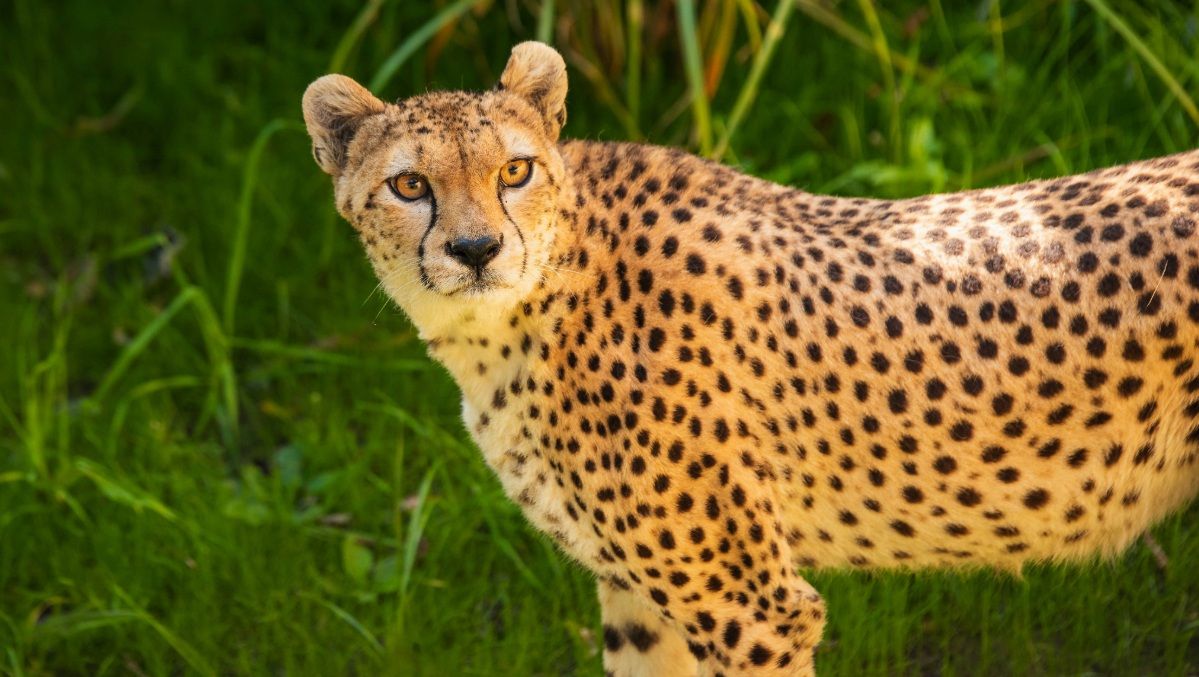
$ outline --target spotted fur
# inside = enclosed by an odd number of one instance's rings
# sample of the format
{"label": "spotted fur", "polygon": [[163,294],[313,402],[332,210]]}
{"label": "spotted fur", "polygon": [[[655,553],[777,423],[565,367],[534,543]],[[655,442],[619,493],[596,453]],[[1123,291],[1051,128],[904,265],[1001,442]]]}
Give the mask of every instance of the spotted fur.
{"label": "spotted fur", "polygon": [[[1187,503],[1199,488],[1199,151],[1064,178],[897,202],[820,196],[766,182],[673,149],[620,143],[557,141],[565,117],[566,69],[553,49],[527,42],[517,47],[497,90],[483,93],[436,92],[385,105],[347,78],[326,75],[306,92],[304,108],[318,162],[335,178],[336,204],[357,231],[382,282],[462,389],[464,422],[509,495],[532,522],[599,578],[607,671],[617,674],[809,674],[824,623],[823,600],[798,573],[801,568],[1019,567],[1029,560],[1073,560],[1116,553],[1157,520]],[[442,251],[452,237],[500,239],[501,255],[476,277]],[[416,171],[432,186],[428,200],[407,204],[387,189],[388,177]],[[533,159],[529,185],[506,190],[496,174],[513,156]]]}

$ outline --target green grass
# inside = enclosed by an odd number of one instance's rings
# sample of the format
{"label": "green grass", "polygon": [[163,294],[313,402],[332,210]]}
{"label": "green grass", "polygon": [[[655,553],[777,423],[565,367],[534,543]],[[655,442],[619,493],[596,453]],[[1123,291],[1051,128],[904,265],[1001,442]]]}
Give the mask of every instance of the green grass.
{"label": "green grass", "polygon": [[[380,294],[351,231],[333,212],[329,182],[314,166],[298,122],[302,88],[332,63],[391,98],[438,87],[489,87],[513,43],[542,33],[566,48],[572,69],[569,135],[708,147],[751,172],[815,191],[899,197],[1067,173],[1195,147],[1198,134],[1188,93],[1199,91],[1199,9],[1130,0],[840,3],[797,0],[781,39],[767,28],[775,2],[672,6],[636,0],[590,11],[572,0],[547,10],[537,2],[96,2],[0,1],[0,452],[0,673],[16,675],[109,674],[598,674],[597,611],[588,576],[524,523],[461,430],[455,387],[425,356],[409,325]],[[1075,568],[1033,567],[1022,580],[993,575],[818,575],[813,580],[829,600],[831,621],[818,663],[824,674],[1198,674],[1199,660],[1199,510],[1194,508],[1154,530],[1170,562],[1163,571],[1141,543],[1114,563]],[[756,68],[754,45],[773,45],[773,56]]]}

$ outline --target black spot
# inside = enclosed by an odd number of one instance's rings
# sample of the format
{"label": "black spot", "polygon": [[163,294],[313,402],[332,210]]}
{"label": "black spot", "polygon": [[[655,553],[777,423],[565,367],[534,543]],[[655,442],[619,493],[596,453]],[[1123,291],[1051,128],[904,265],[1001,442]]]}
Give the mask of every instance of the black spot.
{"label": "black spot", "polygon": [[1053,343],[1046,348],[1045,353],[1046,357],[1051,364],[1061,364],[1065,359],[1066,354],[1064,346],[1060,343]]}
{"label": "black spot", "polygon": [[1152,249],[1153,243],[1152,237],[1146,233],[1140,233],[1132,239],[1129,246],[1130,252],[1133,256],[1140,258],[1148,256]]}
{"label": "black spot", "polygon": [[1025,357],[1017,356],[1010,359],[1008,363],[1008,369],[1010,373],[1016,376],[1021,376],[1027,372],[1030,368],[1029,362]]}
{"label": "black spot", "polygon": [[1028,508],[1034,510],[1042,508],[1049,501],[1049,495],[1047,491],[1043,489],[1034,489],[1025,494],[1023,501],[1024,505]]}
{"label": "black spot", "polygon": [[961,352],[959,347],[955,344],[951,342],[947,342],[942,345],[940,352],[943,361],[949,364],[955,364],[961,360]]}
{"label": "black spot", "polygon": [[855,306],[851,309],[850,314],[851,320],[855,326],[862,328],[868,326],[870,318],[868,311],[861,306]]}
{"label": "black spot", "polygon": [[1098,268],[1099,260],[1097,256],[1094,253],[1088,252],[1080,256],[1077,263],[1077,271],[1084,273],[1089,273],[1093,272]]}
{"label": "black spot", "polygon": [[966,311],[959,306],[955,305],[949,308],[948,313],[948,317],[951,323],[958,327],[962,327],[968,325],[968,317]]}
{"label": "black spot", "polygon": [[951,427],[950,431],[950,435],[953,440],[961,442],[967,441],[973,438],[974,432],[973,426],[968,420],[960,420]]}
{"label": "black spot", "polygon": [[996,342],[990,339],[983,338],[978,341],[977,349],[979,356],[985,359],[994,359],[998,353],[998,346]]}
{"label": "black spot", "polygon": [[1037,453],[1038,457],[1043,458],[1049,458],[1055,455],[1060,451],[1062,444],[1061,440],[1058,438],[1054,438],[1039,446]]}
{"label": "black spot", "polygon": [[632,645],[639,651],[644,653],[657,643],[658,639],[658,635],[649,631],[645,626],[637,623],[630,623],[624,627],[624,634]]}
{"label": "black spot", "polygon": [[992,411],[998,416],[1002,416],[1010,413],[1014,405],[1014,400],[1012,396],[1006,393],[1002,393],[992,398]]}
{"label": "black spot", "polygon": [[960,504],[967,507],[972,507],[978,505],[981,501],[981,497],[977,491],[972,488],[967,487],[962,489],[957,493],[956,497]]}
{"label": "black spot", "polygon": [[986,463],[996,463],[1003,459],[1006,456],[1007,452],[1003,447],[992,445],[984,448],[981,458]]}
{"label": "black spot", "polygon": [[1097,369],[1092,368],[1084,371],[1083,379],[1086,386],[1090,389],[1096,389],[1102,386],[1107,381],[1108,377],[1106,373]]}
{"label": "black spot", "polygon": [[1131,376],[1123,379],[1117,384],[1117,392],[1122,397],[1127,398],[1132,396],[1139,392],[1143,385],[1143,381],[1140,377]]}
{"label": "black spot", "polygon": [[648,344],[651,351],[655,352],[659,351],[665,340],[665,333],[659,328],[654,328],[650,331]]}
{"label": "black spot", "polygon": [[936,459],[933,464],[933,468],[940,474],[951,474],[957,469],[957,463],[955,459],[949,456],[941,456]]}
{"label": "black spot", "polygon": [[1098,284],[1097,290],[1100,296],[1105,297],[1111,297],[1118,293],[1121,283],[1120,277],[1114,273],[1109,273],[1101,278]]}
{"label": "black spot", "polygon": [[608,625],[603,625],[603,631],[604,643],[607,651],[612,652],[619,651],[623,645],[623,639],[618,630]]}
{"label": "black spot", "polygon": [[1039,396],[1046,399],[1050,399],[1055,397],[1062,392],[1065,388],[1063,384],[1055,379],[1049,379],[1038,384],[1037,392]]}
{"label": "black spot", "polygon": [[758,666],[766,665],[770,661],[773,656],[773,652],[759,644],[755,644],[752,648],[749,654],[750,662]]}
{"label": "black spot", "polygon": [[734,648],[739,641],[741,634],[741,628],[739,623],[735,620],[730,620],[725,627],[723,635],[723,640],[727,648]]}

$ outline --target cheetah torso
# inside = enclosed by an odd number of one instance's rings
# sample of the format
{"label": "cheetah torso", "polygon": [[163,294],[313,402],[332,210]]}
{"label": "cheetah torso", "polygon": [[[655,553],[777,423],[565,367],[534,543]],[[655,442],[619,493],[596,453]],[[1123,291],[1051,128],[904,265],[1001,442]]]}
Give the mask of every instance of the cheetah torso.
{"label": "cheetah torso", "polygon": [[[433,347],[460,380],[476,383],[463,407],[468,427],[510,493],[532,520],[593,569],[621,577],[645,577],[641,560],[668,577],[653,551],[683,538],[717,550],[725,537],[767,540],[773,528],[789,543],[794,563],[804,567],[986,565],[1012,568],[1029,559],[1062,559],[1117,551],[1153,522],[1191,497],[1197,486],[1199,259],[1193,238],[1199,191],[1199,152],[1048,181],[895,202],[815,196],[742,175],[676,151],[635,145],[570,142],[560,147],[578,191],[564,213],[578,233],[548,291],[498,326],[454,336],[458,357]],[[738,481],[769,486],[770,510],[738,505]]]}

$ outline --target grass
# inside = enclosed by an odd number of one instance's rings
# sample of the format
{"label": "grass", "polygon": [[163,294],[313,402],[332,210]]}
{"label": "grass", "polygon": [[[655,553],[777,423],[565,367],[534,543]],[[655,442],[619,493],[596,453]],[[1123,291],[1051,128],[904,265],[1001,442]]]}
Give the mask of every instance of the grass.
{"label": "grass", "polygon": [[[1191,148],[1199,135],[1190,93],[1199,85],[1198,10],[1174,3],[1119,0],[849,3],[728,1],[671,3],[408,2],[114,3],[9,0],[0,11],[0,282],[0,673],[13,675],[110,674],[599,674],[597,612],[589,578],[523,522],[460,429],[455,386],[425,355],[404,317],[382,298],[350,230],[333,212],[328,181],[314,166],[298,122],[302,88],[333,64],[392,98],[433,88],[490,86],[515,41],[550,35],[571,64],[570,135],[595,139],[637,138],[705,149],[754,173],[811,190],[889,197],[1058,175]],[[1199,665],[1199,511],[1194,507],[1153,532],[1170,561],[1164,571],[1143,544],[1112,563],[1073,568],[1031,567],[1022,580],[987,574],[817,575],[832,620],[817,662],[824,674],[1198,674]]]}

